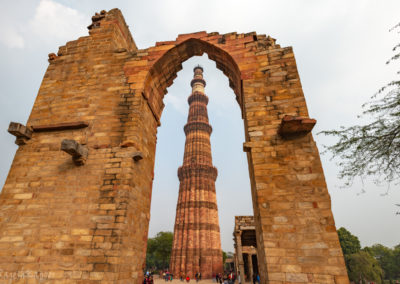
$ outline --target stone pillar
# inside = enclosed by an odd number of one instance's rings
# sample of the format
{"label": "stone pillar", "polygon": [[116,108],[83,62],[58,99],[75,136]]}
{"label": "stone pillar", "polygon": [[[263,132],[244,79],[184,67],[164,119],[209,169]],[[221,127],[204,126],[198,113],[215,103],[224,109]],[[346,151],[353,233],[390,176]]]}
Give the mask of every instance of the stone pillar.
{"label": "stone pillar", "polygon": [[250,281],[252,284],[253,278],[253,270],[252,255],[250,252],[248,255],[247,253],[248,261],[248,268]]}
{"label": "stone pillar", "polygon": [[242,249],[241,236],[241,232],[237,232],[235,235],[236,241],[237,249],[236,253],[238,262],[237,263],[238,269],[240,273],[242,283],[246,282],[245,281],[244,265]]}

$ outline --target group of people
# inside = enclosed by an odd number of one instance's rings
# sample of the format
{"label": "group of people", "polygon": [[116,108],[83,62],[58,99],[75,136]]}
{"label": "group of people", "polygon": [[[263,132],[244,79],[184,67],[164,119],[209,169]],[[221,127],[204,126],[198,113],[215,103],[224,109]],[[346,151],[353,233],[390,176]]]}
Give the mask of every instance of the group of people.
{"label": "group of people", "polygon": [[[229,272],[225,272],[224,274],[219,273],[215,275],[213,275],[213,279],[214,281],[214,278],[216,283],[225,284],[234,284],[236,280],[237,280],[239,284],[243,283],[240,275],[241,274],[237,275],[232,271]],[[255,284],[260,284],[260,279],[259,275],[255,273],[254,275],[253,273],[252,283]]]}
{"label": "group of people", "polygon": [[[228,272],[223,273],[225,274],[220,273],[213,275],[213,279],[216,283],[223,284],[235,284],[235,281],[238,280],[238,284],[242,284],[241,280],[240,275],[241,274],[237,275],[232,271]],[[172,281],[173,279],[173,274],[166,270],[159,274],[165,281],[165,282]],[[154,284],[154,282],[152,274],[147,271],[144,278],[143,284]],[[179,276],[180,280],[180,281],[184,282],[185,280],[188,284],[190,282],[190,278],[187,274],[186,278],[183,272],[181,272]],[[253,284],[260,284],[260,278],[258,274],[253,274],[253,278],[252,280]],[[202,279],[202,276],[200,272],[197,272],[194,277],[197,283],[198,282]]]}
{"label": "group of people", "polygon": [[[184,279],[186,282],[190,282],[190,278],[188,274],[186,277],[185,277],[183,272],[180,272],[180,279],[183,283]],[[195,275],[195,279],[197,283],[198,282],[200,281],[202,277],[201,272],[197,272]]]}
{"label": "group of people", "polygon": [[227,284],[231,284],[235,283],[236,279],[236,276],[234,272],[232,271],[228,272],[226,272],[223,274],[219,273],[215,275],[216,276],[212,278],[214,279],[215,277],[215,281],[218,283],[223,284],[221,283]]}
{"label": "group of people", "polygon": [[165,281],[165,282],[172,281],[173,279],[173,274],[168,271],[164,271],[162,274],[162,276]]}
{"label": "group of people", "polygon": [[152,274],[148,271],[147,271],[144,277],[143,284],[154,284],[154,282]]}

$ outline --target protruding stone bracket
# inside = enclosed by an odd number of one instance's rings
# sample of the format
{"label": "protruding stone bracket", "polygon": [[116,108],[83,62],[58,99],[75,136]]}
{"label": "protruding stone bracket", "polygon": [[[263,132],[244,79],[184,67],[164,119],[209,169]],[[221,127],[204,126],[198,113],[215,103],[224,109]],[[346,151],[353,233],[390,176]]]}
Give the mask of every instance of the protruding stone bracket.
{"label": "protruding stone bracket", "polygon": [[243,145],[243,152],[251,152],[251,144],[248,142],[244,142]]}
{"label": "protruding stone bracket", "polygon": [[74,163],[79,166],[85,164],[88,154],[88,149],[87,147],[80,144],[74,140],[68,139],[64,139],[61,144],[61,150],[71,155]]}
{"label": "protruding stone bracket", "polygon": [[134,152],[132,156],[133,160],[136,162],[137,162],[143,159],[143,154],[140,152]]}
{"label": "protruding stone bracket", "polygon": [[32,130],[28,127],[16,122],[10,122],[9,129],[8,127],[8,132],[13,135],[16,136],[16,140],[15,143],[20,146],[26,144],[27,140],[31,139],[32,134]]}
{"label": "protruding stone bracket", "polygon": [[285,115],[282,120],[280,127],[278,131],[279,135],[285,139],[290,139],[300,137],[305,135],[311,132],[316,123],[316,120],[314,119],[299,117],[289,115]]}

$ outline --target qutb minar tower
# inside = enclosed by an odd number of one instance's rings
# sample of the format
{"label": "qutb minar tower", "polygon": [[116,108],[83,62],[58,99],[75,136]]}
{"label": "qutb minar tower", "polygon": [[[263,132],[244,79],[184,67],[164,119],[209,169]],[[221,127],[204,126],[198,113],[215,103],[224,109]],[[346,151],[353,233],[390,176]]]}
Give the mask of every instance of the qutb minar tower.
{"label": "qutb minar tower", "polygon": [[211,278],[213,274],[222,272],[222,255],[217,204],[216,200],[215,181],[217,177],[217,169],[213,166],[212,161],[210,138],[212,128],[209,123],[207,110],[208,98],[204,92],[205,82],[203,78],[203,68],[198,66],[194,68],[194,77],[191,82],[192,92],[188,99],[190,107],[187,123],[184,128],[186,139],[183,165],[178,170],[178,176],[180,181],[179,194],[177,205],[173,244],[169,270],[178,278],[181,274],[193,278],[197,272],[201,272],[202,278]]}

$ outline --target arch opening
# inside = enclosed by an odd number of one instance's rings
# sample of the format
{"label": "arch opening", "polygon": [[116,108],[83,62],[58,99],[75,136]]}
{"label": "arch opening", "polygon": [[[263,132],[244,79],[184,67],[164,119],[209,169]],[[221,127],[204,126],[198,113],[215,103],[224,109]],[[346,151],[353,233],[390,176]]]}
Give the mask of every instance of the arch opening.
{"label": "arch opening", "polygon": [[[183,127],[186,122],[189,108],[188,103],[191,88],[189,83],[193,77],[193,67],[199,63],[204,69],[204,78],[207,84],[205,94],[209,97],[208,112],[210,123],[213,128],[211,139],[211,146],[213,163],[218,169],[218,176],[216,184],[217,199],[222,241],[222,251],[234,252],[232,237],[235,215],[252,215],[253,211],[250,187],[250,181],[246,156],[242,149],[242,144],[244,140],[244,130],[240,107],[236,104],[229,79],[224,73],[218,70],[215,62],[207,58],[205,53],[202,57],[194,55],[182,64],[182,68],[177,77],[168,88],[168,93],[164,98],[166,107],[161,117],[161,126],[157,131],[157,146],[155,162],[153,189],[151,204],[151,214],[149,230],[149,237],[153,237],[158,232],[173,229],[179,185],[177,174],[178,167],[182,165],[185,140]],[[163,214],[155,212],[155,208],[168,205]],[[166,192],[172,192],[173,198]],[[167,171],[169,178],[165,173],[161,171]]]}
{"label": "arch opening", "polygon": [[236,99],[242,111],[243,103],[242,88],[240,70],[234,59],[227,52],[216,46],[202,40],[194,38],[190,38],[174,47],[170,49],[157,60],[149,70],[144,83],[144,97],[148,100],[154,115],[159,123],[164,106],[163,99],[168,87],[172,85],[173,81],[177,76],[177,72],[181,70],[183,62],[194,56],[200,56],[207,52],[209,59],[215,61],[218,68],[228,77],[229,85],[233,90],[236,96]]}

